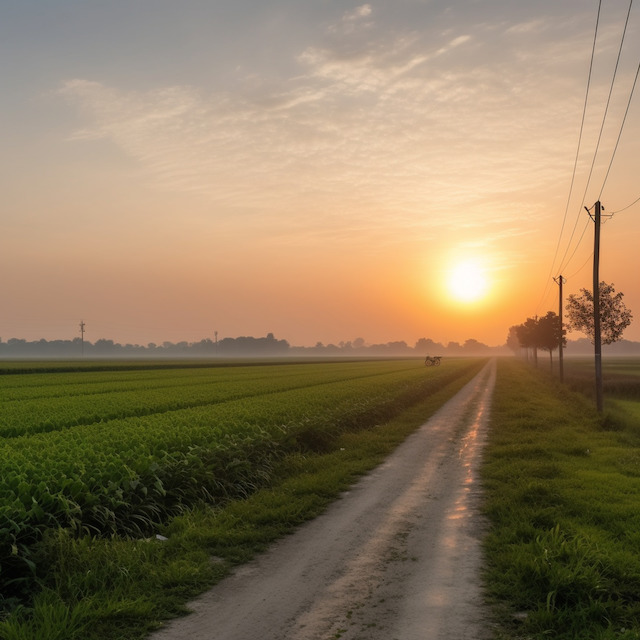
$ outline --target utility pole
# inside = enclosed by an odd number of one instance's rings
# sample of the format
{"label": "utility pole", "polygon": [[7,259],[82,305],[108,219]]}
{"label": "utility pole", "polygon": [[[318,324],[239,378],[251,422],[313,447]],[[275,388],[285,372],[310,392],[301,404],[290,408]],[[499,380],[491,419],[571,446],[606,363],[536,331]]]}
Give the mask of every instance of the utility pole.
{"label": "utility pole", "polygon": [[601,201],[595,202],[595,211],[593,217],[588,209],[587,210],[595,225],[594,230],[593,284],[594,338],[595,364],[596,404],[598,412],[602,413],[603,409],[602,355],[601,350],[600,304],[599,295],[599,264],[600,242],[600,235],[602,208]]}
{"label": "utility pole", "polygon": [[85,324],[83,320],[82,319],[80,325],[81,341],[81,352],[82,358],[84,355],[84,342]]}
{"label": "utility pole", "polygon": [[564,340],[563,321],[562,307],[563,303],[563,285],[566,281],[566,278],[559,274],[558,278],[554,278],[554,281],[559,285],[559,313],[558,311],[560,329],[559,344],[559,370],[560,382],[564,382],[563,363],[563,344]]}
{"label": "utility pole", "polygon": [[537,342],[537,328],[538,316],[536,313],[535,318],[534,332],[535,330],[534,337],[533,351],[534,359],[534,365],[537,370],[538,365]]}

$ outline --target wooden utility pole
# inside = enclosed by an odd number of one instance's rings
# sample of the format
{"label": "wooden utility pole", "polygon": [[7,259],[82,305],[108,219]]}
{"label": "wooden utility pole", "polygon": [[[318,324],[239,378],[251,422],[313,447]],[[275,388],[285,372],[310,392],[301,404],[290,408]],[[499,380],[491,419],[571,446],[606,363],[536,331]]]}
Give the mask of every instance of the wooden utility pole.
{"label": "wooden utility pole", "polygon": [[81,355],[84,356],[84,342],[85,324],[83,320],[82,319],[80,325],[81,341]]}
{"label": "wooden utility pole", "polygon": [[560,381],[564,382],[563,363],[563,344],[564,340],[563,323],[563,315],[562,311],[563,307],[563,285],[566,281],[566,278],[559,274],[558,278],[554,278],[554,281],[559,285],[559,312],[558,310],[560,332],[559,343],[559,373]]}
{"label": "wooden utility pole", "polygon": [[593,284],[594,338],[595,364],[596,400],[597,411],[601,413],[603,410],[603,393],[602,370],[601,338],[600,315],[599,284],[599,266],[600,236],[602,205],[598,200],[595,204],[595,212],[592,218],[595,224],[594,233]]}

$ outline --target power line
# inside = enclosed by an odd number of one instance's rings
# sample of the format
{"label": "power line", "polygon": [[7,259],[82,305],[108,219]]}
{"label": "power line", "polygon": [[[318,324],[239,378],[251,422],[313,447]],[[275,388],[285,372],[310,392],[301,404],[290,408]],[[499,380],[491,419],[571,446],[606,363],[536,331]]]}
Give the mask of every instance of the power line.
{"label": "power line", "polygon": [[[584,127],[591,83],[597,38],[600,16],[601,12],[602,0],[599,0],[597,13],[588,75],[579,134],[571,181],[565,210],[559,236],[554,255],[548,275],[546,279],[546,285],[537,308],[538,309],[546,298],[550,285],[551,278],[560,246],[566,222],[576,176],[578,162]],[[561,265],[566,256],[572,241],[579,220],[579,216],[577,216],[565,253],[560,261]]]}
{"label": "power line", "polygon": [[[602,0],[599,0],[593,41],[586,89],[577,148],[574,163],[569,192],[561,229],[552,265],[552,272],[557,255],[565,225],[574,185],[575,180],[585,121],[592,76],[597,38],[601,9]],[[577,224],[577,217],[569,242],[570,246]],[[566,251],[562,261],[566,256]]]}
{"label": "power line", "polygon": [[[615,66],[604,113],[596,147],[583,199],[584,202],[596,159],[608,111],[620,61],[632,6],[634,0],[630,0]],[[612,166],[629,110],[635,88],[640,70],[640,64],[639,64],[630,94],[626,109],[614,149],[600,193],[598,202],[599,202]],[[567,261],[562,266],[560,271],[564,270],[571,261],[581,243],[588,225],[588,221],[573,252]],[[609,220],[614,214],[612,213],[607,215],[603,223]],[[580,272],[588,262],[589,258],[585,262],[576,273]],[[625,209],[636,203],[640,198],[629,205]],[[568,245],[566,255],[569,249]]]}
{"label": "power line", "polygon": [[568,279],[571,279],[578,275],[582,270],[586,266],[593,256],[594,255],[593,251],[592,251],[580,268],[570,276],[568,276]]}
{"label": "power line", "polygon": [[[594,169],[605,125],[618,70],[629,21],[633,0],[630,0],[628,9],[625,20],[618,52],[604,112],[596,145],[582,200],[581,206],[584,204]],[[567,261],[568,262],[564,262],[570,247],[578,222],[578,217],[572,235],[562,260],[561,263],[560,271],[565,270],[576,252],[584,235],[584,231],[573,252]],[[613,159],[613,155],[605,179],[605,184],[609,173]],[[604,187],[604,183],[598,199],[600,200]],[[618,138],[618,142],[622,132],[622,126]],[[627,108],[627,113],[630,105],[630,99]],[[626,112],[624,118],[626,121]],[[618,143],[616,143],[617,150]]]}
{"label": "power line", "polygon": [[[571,255],[566,262],[563,262],[560,271],[564,271],[568,266],[575,255],[581,243],[584,238],[586,231],[589,226],[589,219],[587,219],[581,235]],[[565,258],[568,252],[569,246],[566,253],[565,252]]]}
{"label": "power line", "polygon": [[611,169],[619,144],[622,133],[627,117],[640,71],[640,63],[639,63],[634,80],[625,112],[618,136],[607,171],[603,184],[601,189],[599,199],[602,194]]}
{"label": "power line", "polygon": [[[629,6],[622,35],[618,53],[607,100],[597,141],[583,197],[582,204],[584,204],[592,176],[596,161],[601,140],[609,108],[621,55],[633,1],[634,0],[630,0]],[[602,191],[601,189],[600,196]]]}
{"label": "power line", "polygon": [[640,201],[640,197],[637,198],[637,199],[632,202],[628,205],[618,210],[611,213],[612,216],[625,210],[628,209]]}

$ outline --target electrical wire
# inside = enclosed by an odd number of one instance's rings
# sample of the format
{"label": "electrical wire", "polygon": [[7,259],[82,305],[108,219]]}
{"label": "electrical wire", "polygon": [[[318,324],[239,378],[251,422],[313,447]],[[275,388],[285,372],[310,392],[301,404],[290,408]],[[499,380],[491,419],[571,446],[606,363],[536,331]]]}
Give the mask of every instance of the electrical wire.
{"label": "electrical wire", "polygon": [[589,262],[592,258],[594,254],[593,251],[592,251],[580,268],[570,276],[567,277],[567,279],[571,279],[578,275],[582,270]]}
{"label": "electrical wire", "polygon": [[571,255],[567,261],[563,266],[561,270],[562,271],[566,269],[575,255],[581,243],[584,238],[586,231],[590,224],[591,220],[589,217],[586,222],[581,235]]}
{"label": "electrical wire", "polygon": [[625,210],[628,209],[640,201],[640,197],[637,198],[637,199],[632,202],[628,205],[618,210],[611,213],[610,215],[612,216]]}
{"label": "electrical wire", "polygon": [[[589,70],[582,115],[579,137],[574,164],[568,197],[559,238],[552,265],[551,273],[553,268],[564,229],[573,190],[575,180],[585,121],[592,76],[595,54],[601,9],[602,4],[602,0],[599,0],[590,61]],[[579,218],[578,216],[568,243],[567,249],[560,263],[564,261],[575,232]]]}
{"label": "electrical wire", "polygon": [[[605,125],[618,70],[629,21],[633,0],[630,0],[623,29],[615,65],[600,129],[592,161],[581,204],[581,209],[584,204],[593,173]],[[581,238],[566,263],[564,262],[571,244],[571,239],[561,262],[561,270],[565,270],[570,263],[584,235],[584,230]],[[605,181],[606,182],[613,159],[612,157]],[[604,184],[603,184],[598,200],[600,201]],[[622,132],[622,127],[618,137],[618,142]],[[577,221],[574,230],[574,234],[577,227]],[[630,100],[627,107],[628,112]],[[626,112],[624,118],[626,121]],[[617,149],[618,143],[615,144]]]}
{"label": "electrical wire", "polygon": [[[554,255],[548,275],[546,279],[547,283],[537,307],[537,312],[546,298],[550,286],[551,278],[560,246],[566,222],[576,176],[578,162],[584,127],[591,83],[597,38],[602,4],[602,0],[599,0],[596,20],[588,75],[577,147],[570,186],[566,205],[560,232]],[[567,254],[575,233],[579,219],[578,214],[565,252],[560,262],[562,264]]]}
{"label": "electrical wire", "polygon": [[[593,172],[605,124],[617,75],[618,70],[629,21],[633,0],[630,0],[617,57],[607,99],[606,105],[592,162],[583,197],[581,207],[584,203]],[[619,134],[598,199],[601,200],[602,193],[611,169],[613,162],[619,143],[630,106],[640,70],[639,64],[636,74]],[[569,251],[574,234],[577,227],[577,219],[573,232],[562,260],[560,271],[564,271],[571,262],[579,247],[586,231],[586,226],[579,240],[569,258],[564,262]],[[614,215],[610,213],[607,217],[610,219]]]}
{"label": "electrical wire", "polygon": [[607,100],[596,145],[588,177],[586,184],[582,201],[582,205],[584,204],[592,176],[596,161],[601,140],[608,112],[612,95],[624,42],[633,0],[630,0],[629,6],[624,26],[615,66]]}
{"label": "electrical wire", "polygon": [[634,80],[625,112],[618,136],[607,171],[604,179],[599,198],[600,199],[605,186],[616,154],[627,117],[640,71],[640,63],[639,63]]}

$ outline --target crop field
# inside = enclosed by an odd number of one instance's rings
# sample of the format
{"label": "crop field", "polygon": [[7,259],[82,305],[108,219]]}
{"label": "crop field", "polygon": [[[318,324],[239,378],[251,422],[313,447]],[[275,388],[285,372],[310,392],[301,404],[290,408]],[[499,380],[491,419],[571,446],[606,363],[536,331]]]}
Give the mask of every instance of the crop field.
{"label": "crop field", "polygon": [[340,434],[367,429],[386,421],[446,385],[479,369],[481,360],[461,360],[427,371],[420,360],[403,360],[232,366],[174,365],[92,365],[60,367],[32,364],[25,368],[5,366],[0,377],[0,586],[5,610],[27,599],[43,569],[38,564],[38,546],[48,532],[62,529],[74,536],[142,538],[152,535],[160,525],[198,504],[219,504],[247,496],[268,483],[275,464],[290,452],[327,452]]}
{"label": "crop field", "polygon": [[[440,368],[426,368],[420,360],[259,363],[162,362],[0,363],[0,639],[5,640],[140,640],[161,620],[179,613],[184,602],[293,527],[316,515],[358,476],[376,464],[484,365],[484,359],[447,359]],[[509,358],[500,360],[484,469],[485,511],[492,525],[485,543],[487,593],[498,603],[496,637],[640,640],[640,568],[637,552],[640,440],[640,359],[604,359],[605,413],[599,417],[592,403],[593,363],[591,358],[565,359],[565,386],[545,372]],[[157,542],[155,533],[167,534],[167,542]],[[225,563],[212,564],[212,555]]]}
{"label": "crop field", "polygon": [[[613,358],[603,357],[602,361],[603,377],[603,394],[608,398],[640,401],[640,358],[632,357],[617,357]],[[594,379],[594,357],[565,358],[564,363],[565,381],[569,387],[588,396],[594,396],[595,392]]]}

